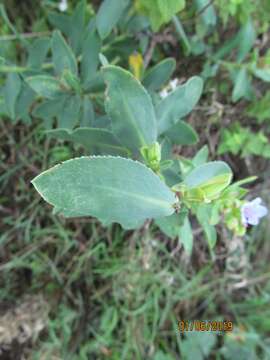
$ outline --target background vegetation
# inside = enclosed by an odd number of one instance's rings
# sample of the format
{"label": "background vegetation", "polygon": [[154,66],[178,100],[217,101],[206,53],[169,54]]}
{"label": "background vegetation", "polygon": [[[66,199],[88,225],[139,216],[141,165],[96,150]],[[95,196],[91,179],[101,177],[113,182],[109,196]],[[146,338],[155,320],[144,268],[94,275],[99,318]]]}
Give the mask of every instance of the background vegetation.
{"label": "background vegetation", "polygon": [[[64,98],[61,106],[34,94],[25,81],[25,77],[41,72],[50,73],[52,67],[49,48],[53,30],[58,29],[70,45],[80,65],[84,31],[92,26],[95,15],[100,12],[101,1],[69,1],[67,9],[60,8],[58,1],[10,0],[1,2],[0,35],[0,71],[1,75],[0,106],[0,142],[1,146],[0,171],[0,210],[1,214],[0,255],[0,359],[69,359],[73,360],[96,359],[146,359],[161,360],[184,359],[270,359],[270,270],[269,266],[270,250],[268,218],[257,227],[250,228],[244,237],[238,237],[221,225],[217,227],[218,237],[215,249],[210,249],[200,226],[194,218],[192,223],[194,240],[193,251],[189,257],[177,236],[168,237],[154,224],[148,221],[137,231],[125,231],[117,224],[104,227],[94,218],[68,219],[55,215],[35,191],[29,182],[40,172],[59,162],[86,153],[82,145],[59,136],[48,136],[48,130],[85,124],[103,111],[102,84],[98,75],[100,66],[97,54],[101,52],[110,62],[131,70],[142,82],[147,71],[166,58],[173,57],[177,63],[171,77],[182,83],[195,74],[204,77],[204,92],[199,102],[186,121],[195,128],[200,140],[192,146],[181,145],[175,148],[175,152],[185,158],[192,158],[203,145],[208,145],[210,159],[224,159],[234,171],[235,181],[257,174],[257,180],[248,185],[250,199],[260,196],[269,205],[269,189],[270,51],[270,9],[268,0],[221,0],[167,1],[167,7],[160,0],[105,1],[105,18],[98,15],[100,43],[90,39],[93,53],[87,68],[91,68],[80,96]],[[234,332],[179,332],[178,320],[233,320]],[[152,90],[169,92],[173,84],[168,79]],[[73,90],[77,87],[76,79],[59,73]]]}

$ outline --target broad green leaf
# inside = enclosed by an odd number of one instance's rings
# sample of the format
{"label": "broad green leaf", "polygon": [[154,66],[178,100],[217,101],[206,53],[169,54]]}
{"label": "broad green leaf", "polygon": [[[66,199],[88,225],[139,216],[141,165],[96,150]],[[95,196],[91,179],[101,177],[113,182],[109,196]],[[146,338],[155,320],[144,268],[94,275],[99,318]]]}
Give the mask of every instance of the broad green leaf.
{"label": "broad green leaf", "polygon": [[77,64],[75,56],[71,49],[59,31],[58,30],[53,32],[52,39],[52,52],[53,62],[56,74],[59,76],[61,76],[65,70],[68,70],[75,75],[77,75]]}
{"label": "broad green leaf", "polygon": [[174,15],[183,9],[185,5],[185,0],[157,0],[157,6],[163,19],[163,23],[164,21],[165,23],[171,20],[172,16]]}
{"label": "broad green leaf", "polygon": [[136,0],[135,4],[138,10],[139,11],[149,17],[153,30],[155,31],[159,30],[160,26],[170,21],[174,15],[183,9],[185,5],[185,0],[146,0],[148,1],[142,0]]}
{"label": "broad green leaf", "polygon": [[63,89],[61,84],[60,81],[55,78],[51,76],[45,75],[36,75],[38,76],[29,77],[25,79],[29,86],[39,95],[46,98],[50,98],[52,99],[60,95]]}
{"label": "broad green leaf", "polygon": [[192,255],[191,254],[193,246],[193,235],[192,230],[188,216],[186,216],[182,225],[179,230],[179,239],[182,244],[183,244],[184,248],[188,255]]}
{"label": "broad green leaf", "polygon": [[129,0],[104,0],[101,5],[98,11],[96,18],[96,23],[98,32],[102,40],[103,39],[104,39],[110,34],[112,30],[119,20],[124,11],[127,7],[129,4]]}
{"label": "broad green leaf", "polygon": [[143,85],[149,90],[155,91],[156,90],[160,89],[170,78],[175,69],[176,65],[176,61],[172,58],[168,58],[160,62],[150,69],[146,74],[142,82]]}
{"label": "broad green leaf", "polygon": [[98,36],[95,32],[88,32],[88,33],[83,43],[82,55],[81,68],[81,75],[83,83],[86,87],[89,82],[95,76],[99,61],[99,55],[101,48],[101,42]]}
{"label": "broad green leaf", "polygon": [[156,218],[164,216],[168,216],[174,213],[174,204],[176,200],[175,196],[165,184],[160,179],[157,175],[141,163],[127,159],[109,156],[107,157],[98,156],[96,157],[84,157],[68,160],[38,175],[32,182],[36,189],[46,201],[54,206],[56,212],[60,212],[67,217],[90,216],[96,217],[102,222],[107,224],[113,222],[119,223],[125,228],[135,228],[148,218]]}
{"label": "broad green leaf", "polygon": [[198,140],[198,136],[194,129],[187,123],[183,121],[179,120],[176,124],[169,128],[170,129],[165,132],[166,137],[170,139],[173,144],[182,145],[188,145],[195,144]]}
{"label": "broad green leaf", "polygon": [[158,129],[159,135],[167,130],[178,121],[189,113],[192,112],[191,111],[197,103],[201,95],[203,87],[203,82],[201,78],[196,76],[191,78],[183,85],[181,85],[175,90],[162,100],[156,105],[156,112],[158,119]]}
{"label": "broad green leaf", "polygon": [[143,146],[150,145],[156,141],[157,137],[156,120],[153,105],[150,96],[139,82],[127,71],[115,66],[107,66],[103,68],[104,77],[107,87],[105,105],[107,113],[110,117],[112,122],[112,128],[113,132],[123,145],[135,152]]}
{"label": "broad green leaf", "polygon": [[229,185],[232,179],[232,172],[229,166],[225,163],[221,161],[214,161],[203,164],[197,167],[188,174],[185,178],[183,182],[184,197],[189,201],[210,201],[218,197],[221,192]]}
{"label": "broad green leaf", "polygon": [[19,75],[15,73],[9,73],[7,77],[7,78],[4,90],[4,97],[6,105],[6,108],[8,112],[11,119],[15,120],[16,115],[15,110],[17,100],[21,90],[22,82]]}
{"label": "broad green leaf", "polygon": [[28,55],[27,66],[33,69],[40,69],[45,60],[50,47],[50,38],[48,37],[42,37],[44,38],[36,39],[31,45],[28,50]]}
{"label": "broad green leaf", "polygon": [[127,149],[123,148],[111,132],[105,129],[81,127],[71,131],[61,128],[48,131],[47,132],[48,135],[56,138],[73,142],[81,145],[85,147],[90,153],[95,155],[100,154],[105,155],[109,154],[114,155],[128,156],[128,152]]}

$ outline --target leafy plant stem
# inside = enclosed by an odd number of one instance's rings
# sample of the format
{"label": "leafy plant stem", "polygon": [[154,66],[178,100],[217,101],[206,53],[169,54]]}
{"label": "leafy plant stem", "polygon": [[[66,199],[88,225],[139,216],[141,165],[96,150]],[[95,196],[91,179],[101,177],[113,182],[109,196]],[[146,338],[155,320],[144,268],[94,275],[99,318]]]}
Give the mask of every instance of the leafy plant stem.
{"label": "leafy plant stem", "polygon": [[179,38],[182,42],[183,40],[184,48],[184,49],[187,55],[190,53],[191,49],[190,43],[186,34],[179,18],[175,15],[174,15],[172,19],[172,21],[179,36]]}

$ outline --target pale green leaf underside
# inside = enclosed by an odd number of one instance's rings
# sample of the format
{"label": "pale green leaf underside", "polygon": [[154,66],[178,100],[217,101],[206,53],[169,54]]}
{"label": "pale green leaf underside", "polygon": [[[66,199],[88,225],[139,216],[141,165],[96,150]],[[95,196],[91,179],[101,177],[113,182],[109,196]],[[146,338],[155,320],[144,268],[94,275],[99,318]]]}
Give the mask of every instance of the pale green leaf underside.
{"label": "pale green leaf underside", "polygon": [[232,172],[229,166],[225,162],[221,161],[215,161],[209,162],[204,164],[197,167],[188,174],[184,180],[184,184],[190,189],[196,188],[213,184],[215,184],[215,179],[219,179],[224,175],[224,180],[229,186],[232,176]]}
{"label": "pale green leaf underside", "polygon": [[135,228],[148,218],[156,218],[173,214],[174,210],[173,205],[176,201],[174,193],[160,180],[160,178],[144,165],[135,161],[118,157],[107,156],[107,157],[98,156],[96,157],[84,157],[68,160],[44,172],[35,178],[32,182],[36,189],[46,201],[54,206],[56,211],[61,213],[67,217],[92,216],[96,217],[102,222],[107,224],[113,222],[119,223],[125,228]]}
{"label": "pale green leaf underside", "polygon": [[113,132],[123,145],[136,152],[140,147],[154,143],[157,138],[157,127],[153,104],[149,95],[137,79],[136,79],[127,71],[115,66],[105,66],[103,70],[105,81],[107,85],[106,100],[105,102],[106,110],[111,119]]}

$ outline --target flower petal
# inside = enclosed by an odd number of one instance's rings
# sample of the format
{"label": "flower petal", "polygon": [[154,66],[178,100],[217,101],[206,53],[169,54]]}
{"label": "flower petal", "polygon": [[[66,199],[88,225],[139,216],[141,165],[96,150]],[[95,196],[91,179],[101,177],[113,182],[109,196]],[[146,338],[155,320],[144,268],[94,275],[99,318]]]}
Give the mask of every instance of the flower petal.
{"label": "flower petal", "polygon": [[259,218],[261,218],[267,215],[268,213],[268,209],[264,206],[260,205],[256,207],[256,213]]}
{"label": "flower petal", "polygon": [[253,206],[260,205],[262,203],[262,199],[259,197],[256,198],[250,202],[248,203]]}

